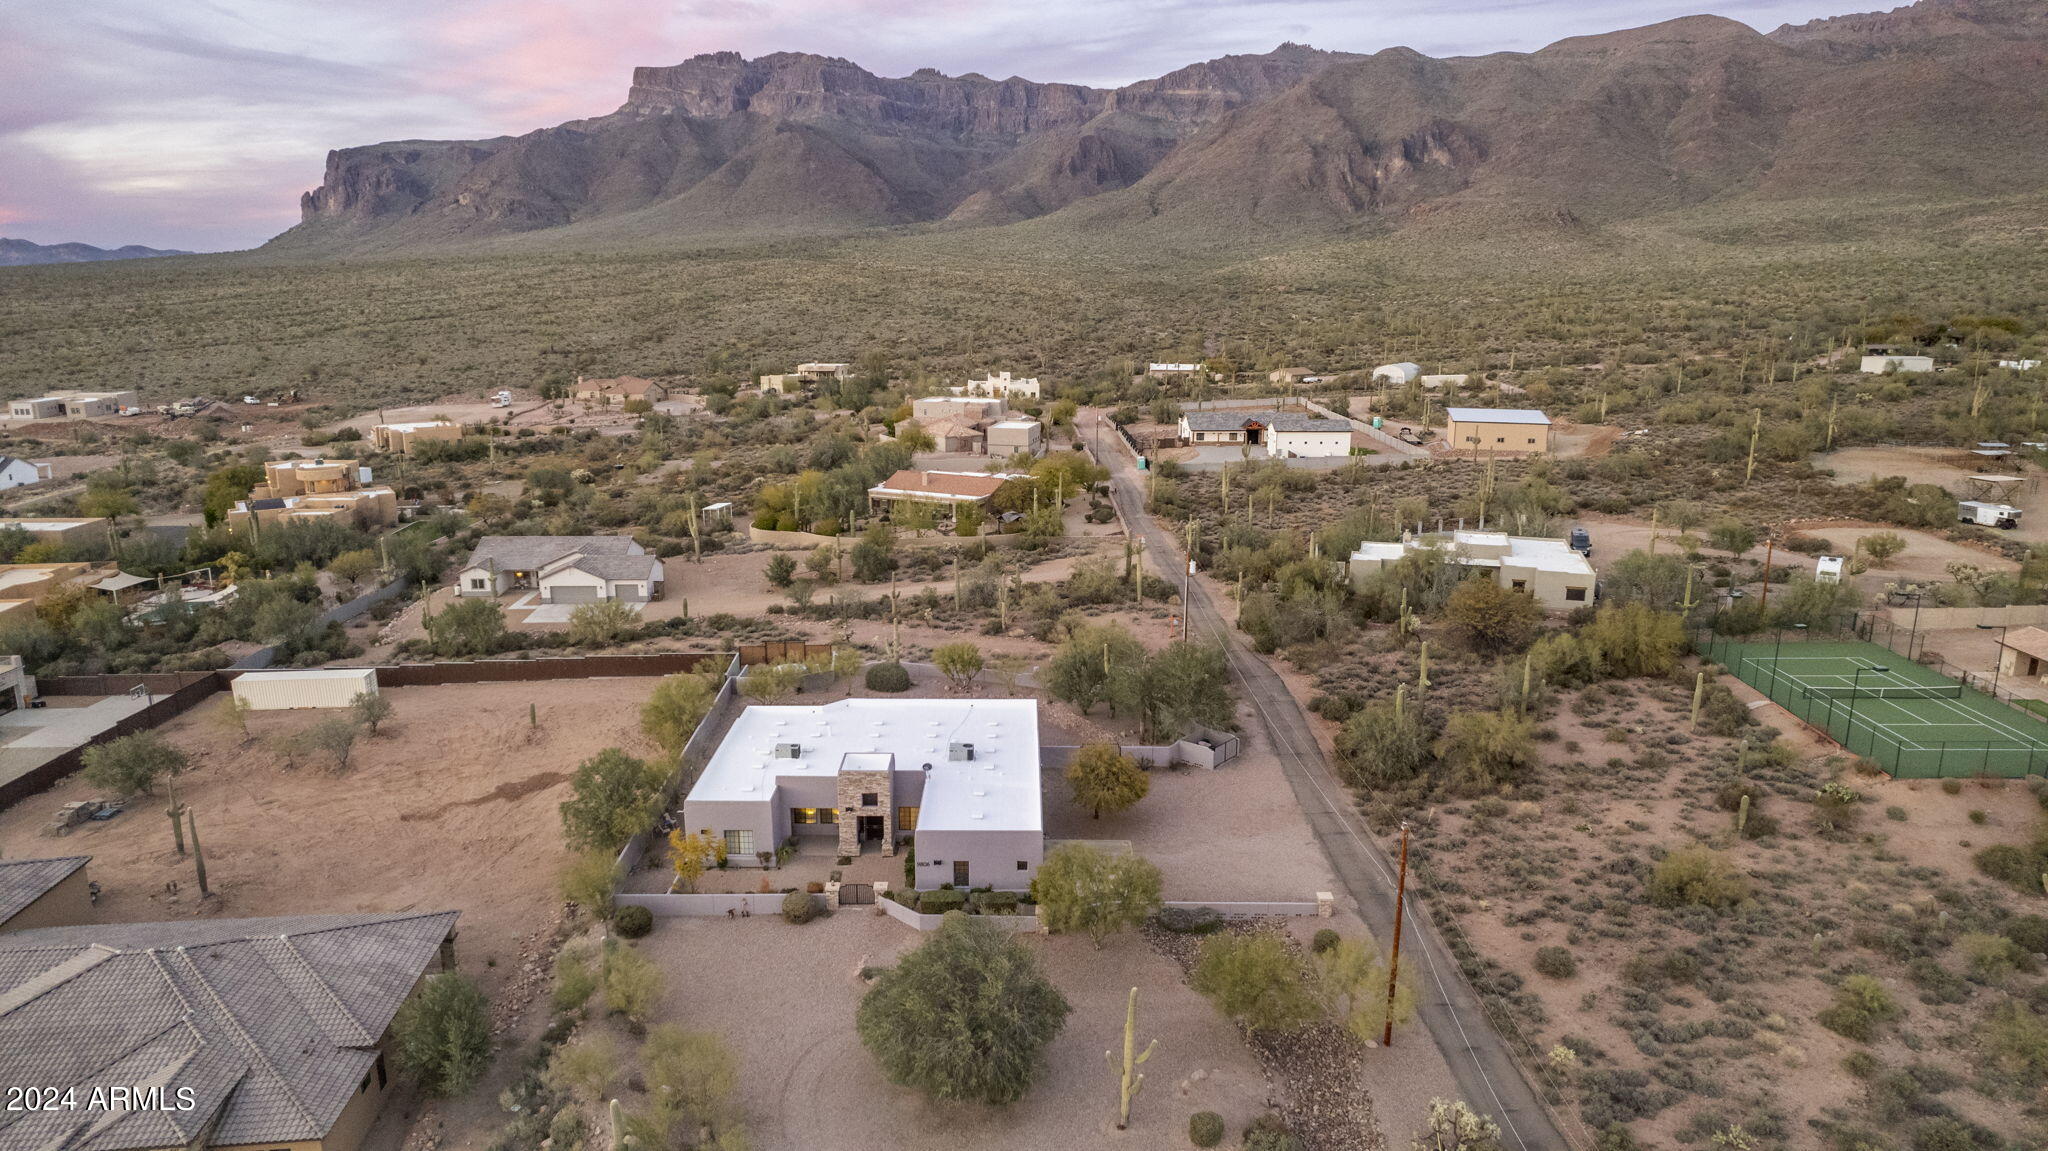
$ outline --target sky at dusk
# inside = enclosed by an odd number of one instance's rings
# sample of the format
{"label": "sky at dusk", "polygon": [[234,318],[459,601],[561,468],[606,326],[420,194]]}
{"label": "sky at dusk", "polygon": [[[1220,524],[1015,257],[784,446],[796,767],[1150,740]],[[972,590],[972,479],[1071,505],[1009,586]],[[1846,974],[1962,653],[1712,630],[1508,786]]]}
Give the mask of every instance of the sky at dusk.
{"label": "sky at dusk", "polygon": [[215,250],[253,246],[297,222],[299,194],[318,184],[328,149],[399,139],[484,138],[611,112],[623,101],[633,66],[673,64],[705,51],[805,51],[844,57],[882,75],[903,76],[919,68],[1115,86],[1227,53],[1263,52],[1288,39],[1327,49],[1369,52],[1402,45],[1436,56],[1535,49],[1555,40],[1710,11],[1768,31],[1781,23],[1894,6],[1869,0],[1105,0],[1044,0],[1022,5],[966,0],[94,0],[6,0],[0,20],[0,237]]}

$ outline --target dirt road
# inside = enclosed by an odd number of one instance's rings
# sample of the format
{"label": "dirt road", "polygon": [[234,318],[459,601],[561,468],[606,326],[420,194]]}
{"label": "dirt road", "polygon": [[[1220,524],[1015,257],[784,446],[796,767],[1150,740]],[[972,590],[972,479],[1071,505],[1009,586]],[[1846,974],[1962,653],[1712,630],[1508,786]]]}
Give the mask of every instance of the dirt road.
{"label": "dirt road", "polygon": [[[1392,939],[1396,865],[1355,815],[1298,702],[1272,667],[1247,647],[1199,582],[1191,582],[1187,605],[1191,631],[1224,644],[1238,687],[1253,710],[1331,864],[1377,939]],[[1567,1151],[1571,1147],[1550,1116],[1439,937],[1419,899],[1411,893],[1404,918],[1404,961],[1418,964],[1419,1015],[1457,1079],[1462,1096],[1476,1109],[1491,1114],[1503,1131],[1503,1145],[1513,1151]],[[1097,458],[1112,470],[1111,498],[1126,525],[1148,542],[1146,556],[1168,580],[1179,581],[1184,560],[1173,536],[1145,512],[1134,465],[1109,434],[1098,439]]]}

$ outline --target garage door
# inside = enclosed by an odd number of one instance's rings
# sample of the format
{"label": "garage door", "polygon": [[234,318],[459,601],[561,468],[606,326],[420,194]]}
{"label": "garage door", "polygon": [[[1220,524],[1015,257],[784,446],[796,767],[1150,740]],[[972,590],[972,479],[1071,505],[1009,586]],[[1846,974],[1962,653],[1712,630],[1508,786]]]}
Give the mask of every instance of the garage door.
{"label": "garage door", "polygon": [[600,589],[591,585],[562,585],[549,589],[549,602],[560,604],[579,604],[597,602],[600,597]]}

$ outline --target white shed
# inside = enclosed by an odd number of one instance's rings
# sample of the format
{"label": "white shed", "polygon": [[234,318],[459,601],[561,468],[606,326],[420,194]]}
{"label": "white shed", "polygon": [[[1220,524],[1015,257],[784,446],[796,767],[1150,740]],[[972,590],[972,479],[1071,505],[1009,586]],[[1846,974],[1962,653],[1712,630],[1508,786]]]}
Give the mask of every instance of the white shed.
{"label": "white shed", "polygon": [[238,703],[246,701],[252,710],[277,710],[319,708],[347,708],[358,694],[377,694],[379,690],[375,668],[323,668],[301,670],[245,672],[232,682],[233,697]]}
{"label": "white shed", "polygon": [[1386,381],[1399,384],[1406,384],[1417,380],[1423,374],[1420,366],[1412,362],[1400,362],[1381,365],[1373,369],[1370,377],[1376,381]]}

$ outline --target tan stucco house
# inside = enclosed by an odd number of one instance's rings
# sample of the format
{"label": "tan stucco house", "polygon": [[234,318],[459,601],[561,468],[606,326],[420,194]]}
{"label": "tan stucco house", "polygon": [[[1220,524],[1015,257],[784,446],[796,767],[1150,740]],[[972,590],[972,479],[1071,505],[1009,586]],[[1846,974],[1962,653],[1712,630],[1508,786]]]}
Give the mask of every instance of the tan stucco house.
{"label": "tan stucco house", "polygon": [[69,926],[93,922],[93,902],[87,870],[89,855],[43,859],[0,860],[0,934],[49,927]]}
{"label": "tan stucco house", "polygon": [[391,1021],[427,974],[453,968],[455,911],[428,913],[379,913],[47,927],[0,936],[0,1083],[70,1088],[75,1106],[0,1111],[0,1147],[118,1151],[206,1148],[229,1151],[357,1151],[397,1085],[389,1052]]}

